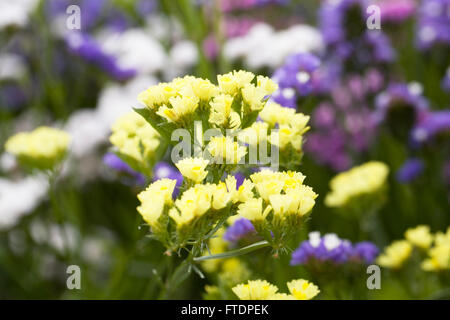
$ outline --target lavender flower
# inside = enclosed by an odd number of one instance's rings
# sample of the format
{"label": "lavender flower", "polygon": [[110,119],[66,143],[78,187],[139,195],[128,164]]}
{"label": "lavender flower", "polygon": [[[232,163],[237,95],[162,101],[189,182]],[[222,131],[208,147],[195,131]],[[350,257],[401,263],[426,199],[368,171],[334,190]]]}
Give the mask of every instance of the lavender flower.
{"label": "lavender flower", "polygon": [[389,85],[387,89],[376,97],[375,106],[376,106],[375,117],[378,124],[382,122],[393,122],[393,126],[398,126],[398,122],[402,122],[407,117],[412,124],[411,125],[423,118],[426,114],[428,110],[428,102],[422,95],[422,87],[416,83],[407,84],[403,83],[395,83]]}
{"label": "lavender flower", "polygon": [[418,37],[417,41],[420,49],[425,50],[429,49],[436,44],[442,44],[448,46],[450,45],[450,4],[450,0],[424,0],[419,10],[419,14],[418,29],[417,33]]}
{"label": "lavender flower", "polygon": [[314,72],[320,67],[320,59],[314,55],[307,53],[300,53],[288,57],[284,65],[275,71],[272,77],[273,80],[279,84],[279,89],[273,96],[274,101],[284,106],[294,108],[296,107],[296,101],[298,97],[309,95],[314,90],[313,82]]}
{"label": "lavender flower", "polygon": [[442,111],[438,111],[430,112],[422,119],[419,122],[412,131],[411,137],[412,143],[414,147],[420,146],[422,144],[430,141],[442,133],[449,132],[450,130],[450,110],[446,110]]}
{"label": "lavender flower", "polygon": [[223,237],[226,240],[230,242],[236,242],[243,238],[244,238],[250,235],[255,234],[255,229],[251,221],[245,218],[241,218],[237,220],[236,220],[226,231]]}
{"label": "lavender flower", "polygon": [[382,22],[399,23],[403,22],[414,14],[416,10],[416,4],[414,0],[380,0],[375,3],[380,7]]}
{"label": "lavender flower", "polygon": [[446,73],[442,81],[442,87],[444,91],[450,92],[450,65],[447,69]]}
{"label": "lavender flower", "polygon": [[125,180],[125,183],[130,184],[130,183],[138,185],[144,185],[146,181],[145,177],[140,173],[131,168],[130,166],[114,153],[107,153],[103,158],[103,162],[109,167],[120,173],[124,174],[130,177],[132,181]]}
{"label": "lavender flower", "polygon": [[355,262],[369,264],[374,260],[378,253],[377,247],[373,244],[369,242],[362,242],[352,245],[349,240],[341,239],[335,234],[325,234],[322,238],[319,232],[311,232],[309,235],[309,240],[303,241],[298,248],[292,254],[291,265],[303,265],[308,263],[313,260],[318,261],[322,263],[329,262],[336,264],[343,264],[349,262]]}
{"label": "lavender flower", "polygon": [[366,264],[371,264],[376,258],[378,256],[379,250],[376,245],[372,243],[367,241],[363,241],[363,242],[356,243],[353,248],[352,254],[350,255],[350,259],[354,261],[360,261],[365,263]]}
{"label": "lavender flower", "polygon": [[87,61],[96,65],[109,74],[118,80],[125,80],[135,75],[137,71],[133,69],[122,69],[116,62],[116,58],[113,56],[103,51],[99,45],[93,38],[86,34],[75,32],[67,33],[66,42],[70,51],[86,60]]}
{"label": "lavender flower", "polygon": [[389,40],[380,30],[367,30],[366,25],[367,16],[366,9],[370,3],[365,0],[341,0],[339,1],[329,0],[323,2],[319,10],[319,17],[322,34],[332,56],[336,56],[343,61],[347,61],[357,65],[361,64],[365,65],[373,63],[388,63],[392,61],[394,57],[394,53]]}
{"label": "lavender flower", "polygon": [[412,181],[422,174],[424,169],[424,164],[422,160],[417,158],[411,158],[406,161],[398,170],[396,174],[397,181],[401,182],[402,183],[407,183]]}

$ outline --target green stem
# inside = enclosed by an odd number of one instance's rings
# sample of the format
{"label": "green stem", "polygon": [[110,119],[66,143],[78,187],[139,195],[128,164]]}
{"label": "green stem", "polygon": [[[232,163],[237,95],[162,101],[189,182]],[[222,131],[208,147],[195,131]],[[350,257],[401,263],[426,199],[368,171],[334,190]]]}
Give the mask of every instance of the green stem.
{"label": "green stem", "polygon": [[196,257],[193,260],[197,262],[206,260],[215,259],[228,258],[237,256],[249,253],[250,252],[269,246],[268,242],[264,240],[239,249],[233,250],[227,252],[216,254],[206,256]]}

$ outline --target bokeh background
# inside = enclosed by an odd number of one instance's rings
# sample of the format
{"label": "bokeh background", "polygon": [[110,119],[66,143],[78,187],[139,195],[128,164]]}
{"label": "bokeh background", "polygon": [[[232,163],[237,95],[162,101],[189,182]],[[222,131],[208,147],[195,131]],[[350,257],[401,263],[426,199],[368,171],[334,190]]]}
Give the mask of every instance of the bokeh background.
{"label": "bokeh background", "polygon": [[[137,94],[151,85],[189,74],[216,81],[216,75],[240,68],[271,77],[281,86],[272,99],[311,116],[311,129],[305,136],[305,154],[298,170],[307,175],[307,183],[320,195],[307,228],[299,232],[297,245],[312,230],[336,234],[351,241],[371,240],[381,249],[402,236],[406,229],[422,224],[428,225],[433,232],[446,230],[450,223],[450,0],[344,0],[338,1],[298,0],[109,0],[88,1],[62,0],[0,0],[0,299],[114,299],[203,298],[205,285],[215,282],[209,278],[201,279],[194,273],[174,291],[162,290],[163,280],[181,260],[163,254],[165,248],[145,236],[148,232],[136,210],[138,203],[136,196],[145,186],[139,176],[129,172],[117,172],[104,159],[111,146],[108,140],[113,121],[137,104]],[[374,231],[364,235],[356,234],[353,222],[325,207],[323,201],[329,189],[329,181],[337,173],[370,160],[380,160],[390,167],[388,197],[379,212]],[[23,172],[10,154],[4,153],[4,142],[13,133],[30,130],[40,125],[48,125],[66,129],[74,139],[54,196],[59,212],[56,216],[49,195],[48,182],[44,177]],[[346,296],[330,295],[324,298],[438,298],[447,296],[450,283],[437,279],[437,274],[406,270],[401,274],[383,274],[382,290]],[[255,272],[277,284],[308,273],[300,267],[289,266],[289,257],[283,257]],[[79,265],[82,271],[82,290],[68,290],[66,267],[72,264]],[[364,11],[370,3],[381,9],[381,30],[368,30]],[[75,3],[81,10],[81,30],[69,30],[67,8]],[[298,61],[298,53],[312,53],[318,61]],[[404,283],[413,279],[419,288]]]}

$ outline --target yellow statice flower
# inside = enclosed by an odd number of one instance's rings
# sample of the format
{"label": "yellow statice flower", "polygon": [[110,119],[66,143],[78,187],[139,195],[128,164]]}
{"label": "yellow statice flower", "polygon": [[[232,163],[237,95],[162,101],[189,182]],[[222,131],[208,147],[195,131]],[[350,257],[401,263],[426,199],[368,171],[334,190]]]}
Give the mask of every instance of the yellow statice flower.
{"label": "yellow statice flower", "polygon": [[229,95],[225,94],[221,94],[214,97],[214,98],[210,103],[211,109],[209,118],[209,122],[218,125],[216,126],[221,126],[229,128],[238,128],[241,123],[239,115],[234,111],[232,109],[233,97]]}
{"label": "yellow statice flower", "polygon": [[191,86],[194,93],[200,100],[204,101],[208,101],[217,94],[218,90],[218,88],[212,83],[208,80],[203,79],[199,78],[195,78],[191,83]]}
{"label": "yellow statice flower", "polygon": [[353,168],[348,171],[340,173],[331,180],[330,185],[331,190],[327,195],[325,199],[325,204],[330,207],[340,207],[346,205],[352,200],[361,196],[375,194],[381,190],[385,184],[389,171],[389,169],[387,165],[381,162],[372,161]]}
{"label": "yellow statice flower", "polygon": [[278,289],[276,286],[264,280],[249,280],[247,284],[240,284],[232,288],[232,290],[240,300],[269,300],[277,293]]}
{"label": "yellow statice flower", "polygon": [[183,96],[171,97],[169,100],[171,106],[164,105],[161,107],[159,109],[156,113],[157,114],[164,118],[169,122],[178,122],[191,115],[195,112],[199,104],[199,98],[191,95]]}
{"label": "yellow statice flower", "polygon": [[146,222],[151,226],[155,226],[158,220],[162,213],[165,205],[172,205],[172,195],[177,181],[170,179],[160,179],[148,186],[146,190],[141,192],[137,196],[141,203],[137,210],[141,215]]}
{"label": "yellow statice flower", "polygon": [[[158,132],[138,114],[135,112],[129,112],[117,119],[112,126],[112,133],[110,137],[110,142],[117,148],[119,153],[127,158],[131,158],[131,161],[138,163],[145,171],[153,160],[154,154],[160,143]],[[141,169],[130,163],[128,163],[136,169]]]}
{"label": "yellow statice flower", "polygon": [[265,106],[261,112],[259,113],[259,117],[265,122],[269,124],[272,129],[277,124],[282,125],[286,125],[290,123],[292,118],[296,113],[295,109],[291,108],[283,107],[279,104],[274,102],[268,102]]}
{"label": "yellow statice flower", "polygon": [[205,169],[209,163],[209,161],[205,159],[201,158],[186,158],[179,161],[175,164],[176,166],[184,177],[196,183],[201,183],[206,177],[208,173]]}
{"label": "yellow statice flower", "polygon": [[429,248],[433,241],[433,237],[431,233],[430,234],[430,230],[429,226],[421,225],[412,229],[408,229],[405,233],[405,238],[413,245],[423,249],[427,249]]}
{"label": "yellow statice flower", "polygon": [[434,246],[428,250],[428,254],[429,258],[425,259],[422,263],[422,269],[429,271],[433,271],[450,270],[450,226],[445,233],[439,232],[435,233]]}
{"label": "yellow statice flower", "polygon": [[233,141],[233,139],[229,137],[225,137],[212,137],[207,147],[207,148],[216,163],[223,164],[236,164],[246,155],[247,151],[246,147],[240,146],[238,142]]}
{"label": "yellow statice flower", "polygon": [[287,283],[288,288],[293,297],[297,300],[310,300],[319,294],[320,291],[318,287],[312,283],[307,281],[303,279],[299,279],[297,280],[293,280]]}
{"label": "yellow statice flower", "polygon": [[231,175],[229,175],[225,180],[226,185],[229,193],[230,193],[233,203],[242,202],[248,201],[248,200],[253,198],[254,197],[253,188],[254,190],[254,185],[250,180],[246,179],[245,179],[241,185],[237,189],[237,181],[235,177]]}
{"label": "yellow statice flower", "polygon": [[385,248],[384,253],[380,255],[377,259],[377,263],[383,267],[395,269],[399,268],[408,260],[411,255],[413,247],[408,241],[404,240],[399,240],[392,242],[389,246]]}
{"label": "yellow statice flower", "polygon": [[442,245],[437,245],[432,248],[428,251],[429,258],[425,259],[422,263],[422,268],[427,271],[433,271],[450,270],[450,244],[440,244]]}
{"label": "yellow statice flower", "polygon": [[70,141],[71,140],[69,134],[61,130],[49,127],[42,126],[30,132],[21,132],[9,138],[6,142],[5,147],[6,151],[16,156],[19,161],[26,166],[42,170],[50,170],[63,159],[67,152]]}
{"label": "yellow statice flower", "polygon": [[178,227],[181,227],[191,222],[195,218],[201,217],[203,215],[212,207],[212,203],[213,193],[215,189],[212,185],[206,185],[196,184],[195,186],[190,188],[184,192],[181,197],[175,201],[175,207],[171,208],[169,212],[169,216],[175,221]]}
{"label": "yellow statice flower", "polygon": [[142,103],[149,108],[154,109],[161,105],[168,103],[170,98],[174,97],[178,94],[177,90],[173,84],[169,83],[161,83],[157,85],[153,85],[138,95],[138,100]]}
{"label": "yellow statice flower", "polygon": [[246,201],[239,205],[238,210],[238,216],[244,218],[245,218],[251,221],[263,220],[267,215],[270,211],[272,207],[268,206],[263,210],[263,206],[262,199],[260,198],[253,198]]}
{"label": "yellow statice flower", "polygon": [[242,95],[245,102],[250,106],[250,110],[255,111],[261,110],[264,106],[263,101],[264,98],[267,94],[267,92],[261,88],[249,83],[250,84],[246,84],[242,90]]}
{"label": "yellow statice flower", "polygon": [[268,139],[268,131],[269,127],[267,123],[258,121],[251,125],[251,126],[240,131],[238,135],[238,138],[241,143],[248,144],[254,146],[260,145],[263,143],[267,143]]}
{"label": "yellow statice flower", "polygon": [[263,76],[257,76],[257,86],[264,90],[266,93],[266,95],[269,95],[273,93],[277,90],[278,90],[278,84],[276,83],[271,79],[267,77]]}
{"label": "yellow statice flower", "polygon": [[250,272],[246,265],[240,259],[236,258],[232,258],[224,259],[223,263],[222,263],[220,275],[227,283],[234,284],[238,283],[249,278]]}
{"label": "yellow statice flower", "polygon": [[217,77],[220,90],[224,93],[232,95],[235,95],[239,89],[243,88],[247,84],[248,84],[252,81],[254,77],[253,73],[241,70],[236,72],[236,70],[223,75],[218,75]]}

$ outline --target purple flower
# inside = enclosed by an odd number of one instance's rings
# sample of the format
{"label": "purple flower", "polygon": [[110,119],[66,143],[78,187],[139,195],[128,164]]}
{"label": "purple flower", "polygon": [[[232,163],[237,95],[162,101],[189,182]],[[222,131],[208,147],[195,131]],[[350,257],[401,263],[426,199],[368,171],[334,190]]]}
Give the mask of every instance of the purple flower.
{"label": "purple flower", "polygon": [[255,234],[255,229],[251,221],[245,218],[241,218],[237,220],[236,220],[233,225],[232,225],[228,228],[227,229],[223,237],[226,240],[230,242],[236,242],[243,238],[244,238],[250,235]]}
{"label": "purple flower", "polygon": [[371,263],[375,258],[378,253],[377,247],[373,244],[369,242],[362,242],[358,243],[353,246],[349,240],[341,239],[335,234],[325,234],[322,238],[319,232],[310,232],[308,240],[302,242],[299,247],[292,254],[291,265],[304,265],[309,263],[313,260],[323,263],[326,262],[331,262],[335,264],[343,264],[349,262],[354,262]]}
{"label": "purple flower", "polygon": [[103,51],[97,42],[87,34],[85,34],[78,32],[72,32],[67,35],[66,40],[67,45],[70,51],[86,60],[87,61],[96,65],[109,74],[118,80],[125,80],[135,75],[137,71],[133,69],[122,69],[117,63],[115,57]]}
{"label": "purple flower", "polygon": [[315,71],[318,69],[321,63],[319,58],[314,55],[307,53],[299,53],[288,57],[284,65],[275,71],[272,77],[273,80],[279,84],[279,89],[272,97],[274,101],[286,107],[296,108],[296,101],[298,97],[305,96],[313,92],[314,87],[314,83],[313,79]]}
{"label": "purple flower", "polygon": [[442,87],[444,91],[450,92],[450,65],[447,69],[446,73],[442,81]]}
{"label": "purple flower", "polygon": [[403,183],[407,183],[412,181],[422,174],[424,169],[424,164],[422,160],[417,158],[411,158],[406,161],[398,170],[396,174],[396,177],[399,182]]}
{"label": "purple flower", "polygon": [[[122,173],[132,178],[132,184],[140,185],[144,185],[146,181],[145,176],[131,168],[130,166],[114,153],[107,153],[103,158],[103,162],[109,167],[113,169],[118,172]],[[129,184],[129,181],[124,181],[128,184]]]}
{"label": "purple flower", "polygon": [[368,17],[366,10],[370,3],[366,0],[341,0],[339,1],[323,1],[319,11],[319,16],[320,26],[322,34],[331,56],[337,56],[340,60],[350,62],[357,65],[361,64],[365,65],[373,63],[388,63],[392,61],[394,57],[394,53],[389,40],[380,30],[367,30],[366,25],[366,21]]}
{"label": "purple flower", "polygon": [[366,264],[371,264],[375,259],[378,255],[379,251],[378,247],[372,243],[367,241],[363,241],[365,242],[360,242],[355,244],[352,251],[351,258],[352,260],[356,260],[362,262]]}
{"label": "purple flower", "polygon": [[418,29],[417,33],[418,37],[417,41],[419,48],[425,50],[429,49],[436,44],[442,44],[448,46],[450,45],[450,17],[449,13],[450,7],[450,0],[423,0],[419,10]]}
{"label": "purple flower", "polygon": [[165,178],[176,180],[176,188],[175,188],[173,196],[175,197],[177,196],[179,192],[179,188],[181,185],[183,181],[183,177],[179,171],[174,167],[167,163],[167,162],[162,161],[157,163],[156,164],[153,169],[153,179],[154,181]]}
{"label": "purple flower", "polygon": [[381,14],[381,18],[382,22],[400,23],[412,16],[415,12],[416,8],[416,4],[414,0],[381,0],[376,3],[380,8]]}
{"label": "purple flower", "polygon": [[[428,101],[422,95],[422,90],[420,85],[416,83],[413,83],[409,85],[404,83],[395,83],[389,85],[387,89],[376,97],[375,106],[376,107],[375,116],[377,123],[401,120],[405,117],[405,112],[407,112],[410,117],[413,124],[423,118],[428,111]],[[402,119],[391,119],[397,115],[399,115]]]}
{"label": "purple flower", "polygon": [[445,110],[443,111],[438,111],[430,112],[423,117],[412,131],[411,138],[413,146],[418,146],[422,144],[430,141],[440,134],[450,131],[450,110]]}

